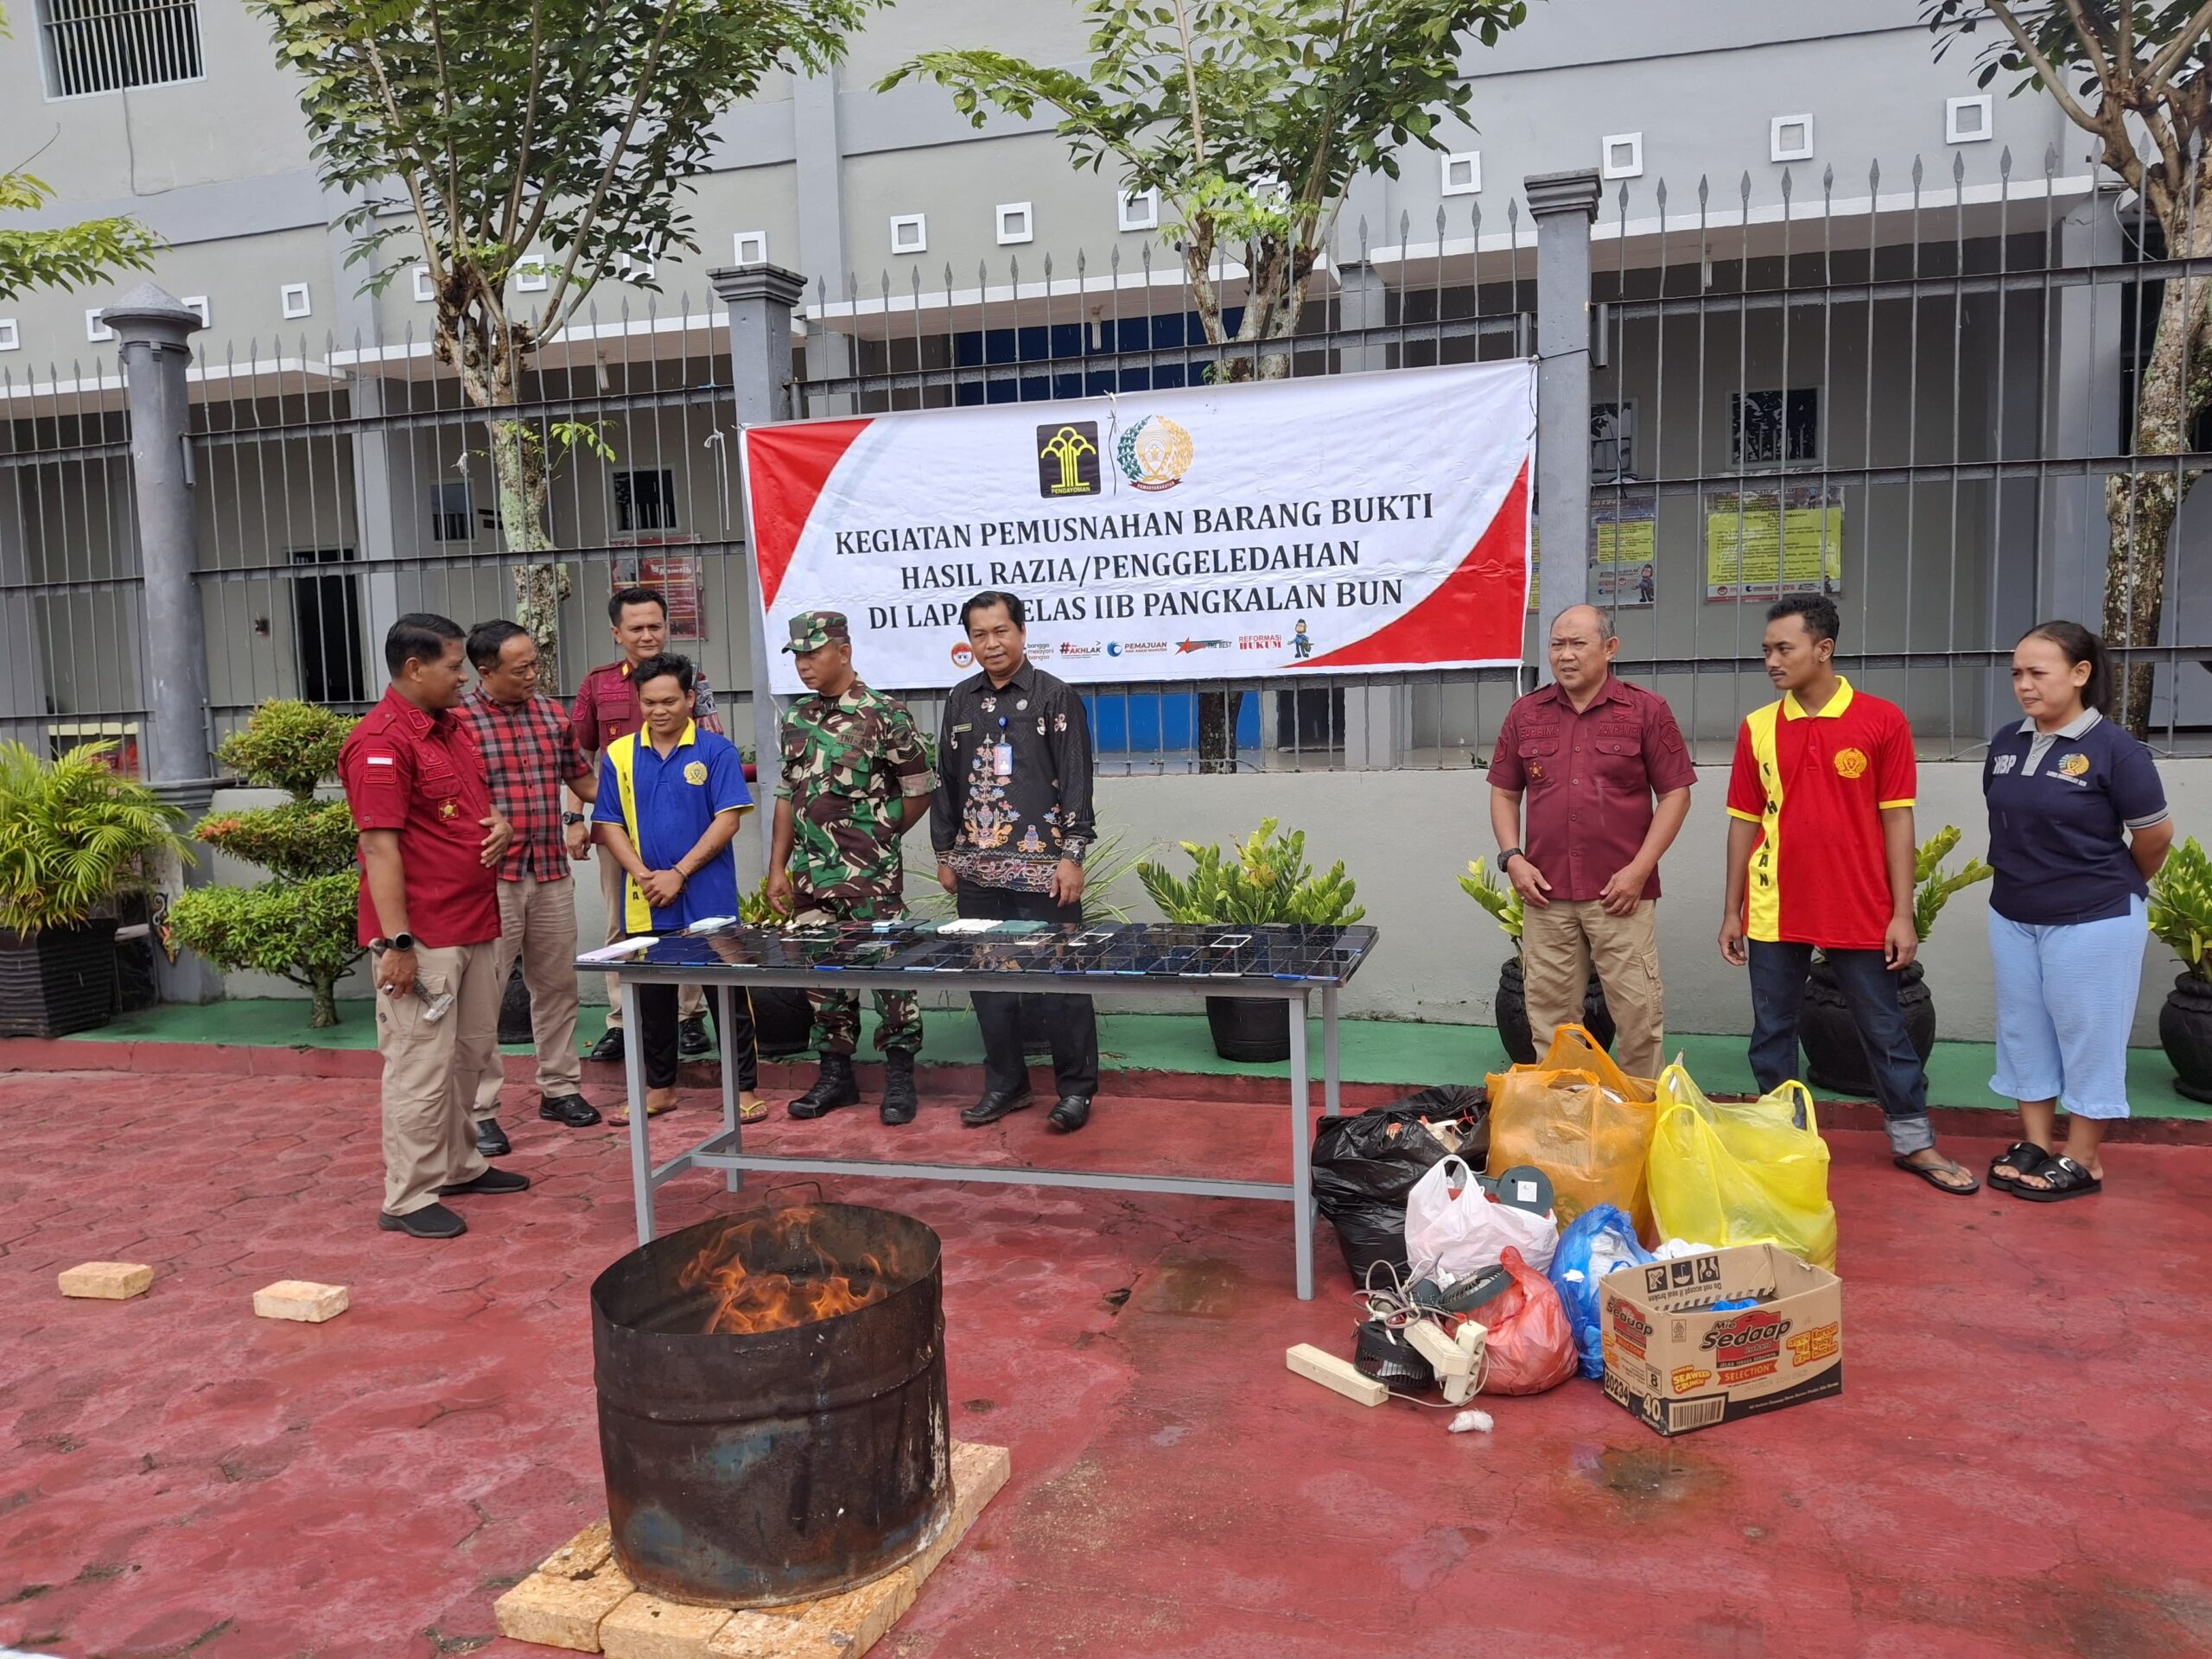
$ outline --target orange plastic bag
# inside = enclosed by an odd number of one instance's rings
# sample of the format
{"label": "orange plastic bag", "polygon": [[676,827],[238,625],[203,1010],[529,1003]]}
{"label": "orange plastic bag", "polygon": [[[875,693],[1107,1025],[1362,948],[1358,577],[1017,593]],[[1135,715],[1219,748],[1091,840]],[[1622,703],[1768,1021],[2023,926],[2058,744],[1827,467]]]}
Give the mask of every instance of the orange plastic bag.
{"label": "orange plastic bag", "polygon": [[1658,1242],[1646,1177],[1656,1114],[1655,1084],[1624,1074],[1586,1029],[1572,1025],[1560,1027],[1543,1063],[1487,1077],[1491,1133],[1486,1172],[1492,1176],[1516,1165],[1534,1165],[1548,1175],[1554,1187],[1554,1211],[1562,1227],[1585,1211],[1601,1204],[1615,1205],[1627,1215],[1647,1246]]}
{"label": "orange plastic bag", "polygon": [[1509,1246],[1502,1253],[1500,1264],[1512,1278],[1511,1285],[1474,1314],[1487,1327],[1485,1368],[1481,1392],[1491,1395],[1530,1395],[1543,1392],[1567,1380],[1579,1368],[1571,1324],[1557,1291],[1548,1279],[1528,1266],[1517,1249]]}

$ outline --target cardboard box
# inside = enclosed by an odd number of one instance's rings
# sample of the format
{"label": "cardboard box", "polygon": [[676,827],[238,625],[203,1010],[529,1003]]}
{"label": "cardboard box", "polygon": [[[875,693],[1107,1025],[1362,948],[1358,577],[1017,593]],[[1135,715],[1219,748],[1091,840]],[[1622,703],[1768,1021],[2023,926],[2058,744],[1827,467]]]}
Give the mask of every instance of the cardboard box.
{"label": "cardboard box", "polygon": [[[1736,1247],[1616,1272],[1601,1280],[1600,1315],[1606,1393],[1662,1436],[1673,1436],[1841,1392],[1840,1282],[1833,1273],[1805,1263],[1777,1245]],[[1757,1295],[1761,1301],[1753,1308],[1715,1312],[1712,1304]]]}

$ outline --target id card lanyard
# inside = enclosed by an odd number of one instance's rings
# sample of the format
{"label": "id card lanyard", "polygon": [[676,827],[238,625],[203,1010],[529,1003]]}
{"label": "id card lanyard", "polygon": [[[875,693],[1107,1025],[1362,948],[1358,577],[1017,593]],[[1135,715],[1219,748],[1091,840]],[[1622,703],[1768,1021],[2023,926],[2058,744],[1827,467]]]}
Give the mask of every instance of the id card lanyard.
{"label": "id card lanyard", "polygon": [[1012,744],[1007,734],[1008,724],[1007,717],[1001,715],[996,720],[1001,735],[993,748],[993,770],[995,778],[1001,782],[1011,779],[1013,772],[1014,752]]}

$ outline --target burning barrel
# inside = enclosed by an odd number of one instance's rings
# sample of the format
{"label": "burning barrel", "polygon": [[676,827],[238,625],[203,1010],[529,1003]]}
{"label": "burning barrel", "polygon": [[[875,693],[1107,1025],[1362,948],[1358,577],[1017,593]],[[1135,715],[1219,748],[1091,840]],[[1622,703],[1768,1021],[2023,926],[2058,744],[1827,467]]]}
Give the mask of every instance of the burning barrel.
{"label": "burning barrel", "polygon": [[824,1204],[704,1222],[655,1240],[618,1260],[594,1281],[591,1295],[601,1449],[614,1556],[641,1589],[676,1602],[761,1607],[832,1595],[887,1573],[928,1546],[945,1524],[950,1508],[949,1421],[942,1337],[940,1241],[930,1227],[893,1211]]}

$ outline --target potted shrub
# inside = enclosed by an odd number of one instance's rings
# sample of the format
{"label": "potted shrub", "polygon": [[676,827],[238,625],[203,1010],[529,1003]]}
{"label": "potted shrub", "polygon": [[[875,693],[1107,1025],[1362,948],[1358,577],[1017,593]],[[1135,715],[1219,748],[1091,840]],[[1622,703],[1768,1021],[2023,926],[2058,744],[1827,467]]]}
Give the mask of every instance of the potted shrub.
{"label": "potted shrub", "polygon": [[257,707],[247,725],[219,746],[216,760],[257,787],[284,790],[293,798],[277,806],[211,813],[194,828],[195,838],[272,872],[272,879],[251,887],[212,886],[189,889],[169,909],[164,943],[194,949],[226,969],[257,971],[284,978],[310,991],[309,1026],[319,1029],[338,1024],[334,984],[364,953],[357,940],[358,874],[355,828],[345,801],[316,799],[316,785],[335,772],[339,752],[354,721],[319,705],[292,700],[271,700]]}
{"label": "potted shrub", "polygon": [[[760,1058],[780,1058],[807,1051],[812,1024],[812,1005],[804,991],[787,987],[758,987],[750,991],[756,1046]],[[769,904],[765,875],[752,891],[740,893],[740,919],[755,928],[779,925],[781,920]]]}
{"label": "potted shrub", "polygon": [[[1875,1092],[1872,1073],[1847,1003],[1829,965],[1816,954],[1801,1002],[1800,1039],[1805,1055],[1808,1080],[1818,1088],[1844,1096],[1871,1098]],[[1915,923],[1917,938],[1925,944],[1945,903],[1956,893],[1993,877],[1993,869],[1974,858],[1954,873],[1940,868],[1961,837],[1959,828],[1948,825],[1919,846],[1916,861]],[[1899,976],[1899,995],[1910,1040],[1923,1063],[1932,1052],[1936,1033],[1936,1013],[1921,962],[1915,960]]]}
{"label": "potted shrub", "polygon": [[[1524,969],[1521,956],[1524,907],[1521,893],[1489,868],[1485,859],[1477,858],[1459,879],[1460,888],[1496,919],[1500,928],[1514,943],[1514,953],[1502,964],[1494,1006],[1494,1017],[1500,1039],[1511,1061],[1531,1065],[1539,1058],[1526,1008]],[[1586,988],[1582,1024],[1608,1050],[1615,1031],[1599,980],[1593,969]]]}
{"label": "potted shrub", "polygon": [[105,1024],[111,1016],[115,990],[115,916],[94,914],[123,894],[150,890],[152,855],[166,852],[192,856],[174,830],[178,816],[141,782],[119,775],[106,759],[113,743],[80,744],[49,763],[20,743],[0,744],[0,1035],[56,1036]]}
{"label": "potted shrub", "polygon": [[[1189,878],[1179,881],[1159,863],[1144,860],[1136,866],[1141,883],[1167,921],[1188,924],[1345,925],[1362,919],[1365,910],[1352,904],[1356,888],[1341,860],[1317,877],[1305,855],[1305,832],[1277,833],[1278,820],[1269,817],[1226,858],[1218,844],[1179,843],[1194,864]],[[1290,1052],[1287,1002],[1210,996],[1205,1006],[1217,1052],[1224,1058],[1242,1061],[1284,1060]]]}
{"label": "potted shrub", "polygon": [[2161,1011],[2158,1023],[2161,1043],[2176,1072],[2177,1091],[2194,1101],[2212,1102],[2212,862],[2193,836],[2175,844],[2151,887],[2148,917],[2151,931],[2185,964]]}

